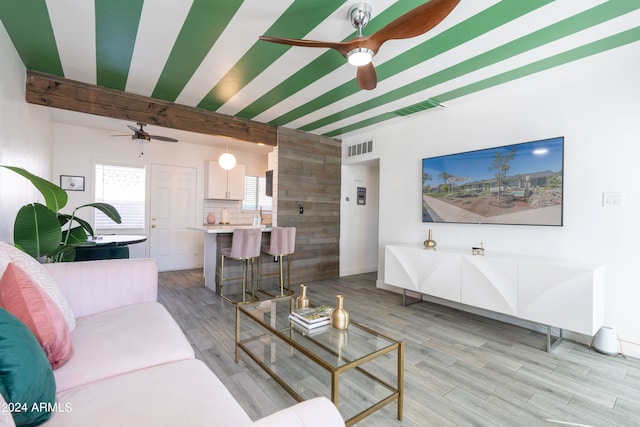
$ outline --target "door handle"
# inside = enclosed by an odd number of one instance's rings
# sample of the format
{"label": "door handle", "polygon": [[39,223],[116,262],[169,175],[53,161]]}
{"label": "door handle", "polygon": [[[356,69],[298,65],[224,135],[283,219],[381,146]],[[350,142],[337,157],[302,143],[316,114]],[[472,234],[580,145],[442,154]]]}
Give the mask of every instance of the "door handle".
{"label": "door handle", "polygon": [[156,224],[152,224],[151,227],[152,228],[156,228]]}
{"label": "door handle", "polygon": [[152,219],[154,222],[156,220],[156,216],[153,216]]}

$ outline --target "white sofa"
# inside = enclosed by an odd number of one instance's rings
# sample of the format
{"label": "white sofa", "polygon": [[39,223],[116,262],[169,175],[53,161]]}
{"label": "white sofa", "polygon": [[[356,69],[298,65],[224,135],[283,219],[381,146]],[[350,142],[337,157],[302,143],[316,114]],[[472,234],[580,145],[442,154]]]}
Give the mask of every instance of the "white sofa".
{"label": "white sofa", "polygon": [[280,426],[344,426],[344,422],[335,406],[327,398],[318,398],[303,402],[254,422],[250,418],[217,377],[200,361],[195,359],[193,350],[180,328],[164,307],[157,302],[157,270],[155,262],[149,259],[129,259],[53,264],[45,265],[67,300],[76,318],[76,327],[71,333],[74,354],[64,365],[54,371],[58,408],[44,426],[87,427],[114,426]]}

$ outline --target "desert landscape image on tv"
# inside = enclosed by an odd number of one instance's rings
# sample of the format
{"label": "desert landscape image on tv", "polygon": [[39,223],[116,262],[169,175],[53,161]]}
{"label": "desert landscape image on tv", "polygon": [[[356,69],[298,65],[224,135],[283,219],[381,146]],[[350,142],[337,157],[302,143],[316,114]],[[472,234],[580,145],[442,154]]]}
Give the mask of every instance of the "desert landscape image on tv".
{"label": "desert landscape image on tv", "polygon": [[422,164],[422,221],[445,223],[477,223],[562,226],[563,188],[563,169],[564,137],[548,139],[423,159]]}

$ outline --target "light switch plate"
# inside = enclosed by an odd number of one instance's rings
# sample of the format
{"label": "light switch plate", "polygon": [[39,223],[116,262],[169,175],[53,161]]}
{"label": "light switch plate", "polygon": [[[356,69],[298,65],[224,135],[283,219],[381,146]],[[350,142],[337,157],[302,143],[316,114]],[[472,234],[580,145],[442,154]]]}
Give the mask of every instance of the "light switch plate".
{"label": "light switch plate", "polygon": [[624,192],[603,192],[603,207],[618,207],[620,208],[624,206]]}

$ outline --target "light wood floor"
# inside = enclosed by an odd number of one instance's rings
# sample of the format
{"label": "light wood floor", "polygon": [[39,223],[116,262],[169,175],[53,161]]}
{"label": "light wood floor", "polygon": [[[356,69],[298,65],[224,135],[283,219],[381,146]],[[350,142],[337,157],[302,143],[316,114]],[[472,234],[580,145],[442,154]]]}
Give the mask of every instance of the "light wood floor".
{"label": "light wood floor", "polygon": [[[345,305],[353,319],[405,342],[405,390],[404,421],[396,420],[395,405],[389,405],[360,422],[357,426],[445,426],[449,425],[528,426],[588,425],[593,426],[640,426],[640,359],[601,355],[583,345],[564,341],[551,353],[545,353],[546,336],[540,333],[426,302],[403,307],[400,295],[375,288],[375,274],[369,273],[332,280],[308,283],[308,293],[313,304],[326,303],[332,305],[337,293],[345,294]],[[234,308],[204,286],[201,269],[160,273],[160,300],[175,317],[196,350],[196,357],[204,361],[222,381],[254,420],[291,405],[296,401],[244,354],[237,365],[234,360]]]}

